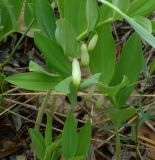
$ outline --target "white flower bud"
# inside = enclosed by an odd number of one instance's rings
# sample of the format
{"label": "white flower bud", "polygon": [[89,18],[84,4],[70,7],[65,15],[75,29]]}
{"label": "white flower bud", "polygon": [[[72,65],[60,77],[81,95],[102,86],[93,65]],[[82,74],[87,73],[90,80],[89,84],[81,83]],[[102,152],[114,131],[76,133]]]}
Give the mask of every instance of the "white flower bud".
{"label": "white flower bud", "polygon": [[91,40],[90,41],[88,47],[88,51],[92,51],[95,47],[97,43],[98,39],[98,34],[95,34]]}
{"label": "white flower bud", "polygon": [[72,66],[72,82],[75,87],[79,87],[81,80],[81,74],[80,65],[77,59],[73,59]]}
{"label": "white flower bud", "polygon": [[88,50],[86,44],[82,44],[81,47],[81,53],[82,51],[81,56],[81,64],[84,66],[88,66],[89,64],[89,55]]}

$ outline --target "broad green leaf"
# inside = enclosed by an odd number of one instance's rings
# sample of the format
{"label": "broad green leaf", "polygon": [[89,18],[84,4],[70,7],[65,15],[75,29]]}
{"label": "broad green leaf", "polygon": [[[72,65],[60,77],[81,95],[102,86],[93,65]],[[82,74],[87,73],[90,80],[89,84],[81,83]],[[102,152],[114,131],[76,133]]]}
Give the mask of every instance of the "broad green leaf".
{"label": "broad green leaf", "polygon": [[36,3],[36,14],[37,22],[39,26],[46,37],[53,39],[55,39],[55,28],[56,30],[55,18],[53,10],[49,2],[47,1],[49,0],[37,0]]}
{"label": "broad green leaf", "polygon": [[46,114],[47,119],[46,123],[45,136],[45,142],[46,148],[50,146],[52,143],[52,117],[48,114]]}
{"label": "broad green leaf", "polygon": [[36,44],[42,53],[45,57],[45,59],[47,63],[49,71],[53,71],[53,70],[57,72],[61,75],[65,77],[65,78],[70,76],[71,74],[71,64],[68,59],[67,59],[63,53],[63,51],[60,46],[56,43],[56,41],[50,39],[42,35],[43,34],[36,33],[34,39]]}
{"label": "broad green leaf", "polygon": [[114,107],[109,109],[108,108],[108,113],[112,122],[115,126],[115,127],[119,128],[121,124],[130,118],[136,113],[136,109],[134,107],[130,107],[122,109],[118,109]]}
{"label": "broad green leaf", "polygon": [[57,153],[54,151],[58,151],[57,154],[59,155],[56,156],[55,154],[54,156],[56,159],[61,156],[60,155],[61,152],[59,150],[61,143],[61,139],[60,138],[47,147],[46,148],[44,159],[45,160],[51,160],[53,156],[54,153]]}
{"label": "broad green leaf", "polygon": [[3,6],[1,7],[0,8],[0,17],[1,21],[0,22],[1,29],[0,30],[0,40],[4,39],[6,37],[14,31],[13,26],[12,22],[11,24],[11,20],[8,10],[6,9],[7,8]]}
{"label": "broad green leaf", "polygon": [[108,84],[98,83],[98,84],[102,93],[107,94],[108,94],[108,95],[111,99],[113,103],[117,106],[118,106],[118,102],[116,100],[116,96],[119,92],[119,91],[125,87],[129,84],[129,81],[127,77],[125,76],[124,75],[122,82],[121,81],[118,85],[112,86],[106,85]]}
{"label": "broad green leaf", "polygon": [[155,1],[153,0],[146,0],[148,1],[144,0],[134,0],[131,2],[131,6],[127,14],[132,17],[139,15],[143,16],[147,16],[153,12],[154,10],[155,12]]}
{"label": "broad green leaf", "polygon": [[55,34],[56,39],[59,44],[63,49],[65,55],[67,56],[71,56],[76,57],[80,55],[80,50],[79,52],[78,44],[76,38],[76,33],[72,25],[72,24],[69,23],[66,19],[62,18],[63,19],[59,19],[56,23],[57,26]]}
{"label": "broad green leaf", "polygon": [[36,91],[44,91],[52,89],[59,83],[60,79],[61,78],[49,76],[45,74],[41,73],[33,72],[29,72],[27,73],[23,73],[12,75],[14,76],[6,77],[5,80],[8,81],[10,83],[11,83],[25,89]]}
{"label": "broad green leaf", "polygon": [[95,74],[90,77],[82,82],[80,86],[80,89],[83,89],[88,88],[88,87],[93,85],[94,84],[98,83],[101,75],[101,73],[96,73],[98,74]]}
{"label": "broad green leaf", "polygon": [[129,10],[130,6],[130,0],[112,0],[112,4],[113,4],[119,8],[119,9],[125,13]]}
{"label": "broad green leaf", "polygon": [[102,3],[103,3],[111,8],[121,15],[121,16],[127,20],[127,21],[133,28],[141,37],[142,38],[147,42],[153,47],[155,48],[155,37],[148,32],[145,28],[136,22],[135,22],[133,18],[130,17],[125,14],[117,7],[105,0],[98,0]]}
{"label": "broad green leaf", "polygon": [[88,32],[92,30],[95,26],[98,20],[98,8],[97,1],[95,0],[86,0],[86,12],[87,26],[87,30]]}
{"label": "broad green leaf", "polygon": [[19,26],[17,22],[18,22],[19,14],[21,10],[21,8],[23,4],[23,0],[1,0],[0,5],[0,29],[1,27],[0,32],[0,40],[4,39],[6,37],[13,32],[18,30],[20,28],[18,28]]}
{"label": "broad green leaf", "polygon": [[50,146],[47,146],[45,151],[45,155],[43,160],[50,160],[52,155],[50,148]]}
{"label": "broad green leaf", "polygon": [[16,19],[18,19],[21,13],[21,12],[23,5],[24,0],[9,0],[10,5],[14,6],[13,7],[13,11],[15,14]]}
{"label": "broad green leaf", "polygon": [[77,149],[78,141],[77,126],[77,122],[75,120],[73,113],[70,112],[68,115],[66,120],[64,126],[62,134],[62,150],[64,158],[67,159],[74,157],[76,153]]}
{"label": "broad green leaf", "polygon": [[51,160],[59,160],[62,154],[62,153],[61,149],[58,149],[53,152]]}
{"label": "broad green leaf", "polygon": [[152,23],[152,32],[155,33],[155,20],[153,20]]}
{"label": "broad green leaf", "polygon": [[77,36],[78,36],[82,33],[87,29],[86,12],[86,0],[64,0],[64,18],[66,18],[73,26],[76,32]]}
{"label": "broad green leaf", "polygon": [[67,160],[86,160],[86,157],[84,156],[78,156],[74,157]]}
{"label": "broad green leaf", "polygon": [[136,82],[139,76],[140,70],[141,72],[142,64],[142,57],[143,57],[141,41],[139,37],[136,33],[133,33],[128,40],[123,46],[123,47],[120,59],[118,63],[119,64],[116,64],[115,72],[113,77],[112,80],[111,84],[114,85],[119,84],[121,81],[124,75],[126,75],[131,83]]}
{"label": "broad green leaf", "polygon": [[102,26],[98,28],[97,28],[96,32],[98,33],[98,40],[96,45],[94,49],[90,53],[90,67],[91,71],[93,74],[98,73],[102,73],[102,78],[105,83],[108,83],[111,79],[112,78],[115,66],[116,57],[115,48],[115,42],[112,36],[111,27],[110,29],[110,24],[106,24]]}
{"label": "broad green leaf", "polygon": [[40,159],[38,160],[43,160],[44,159],[45,151],[45,141],[43,137],[39,131],[35,129],[29,129],[30,137],[31,137],[32,145],[37,157]]}
{"label": "broad green leaf", "polygon": [[133,18],[135,19],[134,20],[142,26],[150,33],[152,33],[152,27],[151,20],[150,20],[147,18],[141,16],[137,16]]}
{"label": "broad green leaf", "polygon": [[[111,9],[109,9],[109,7],[103,4],[99,7],[99,24],[104,24],[107,20],[112,18],[113,14],[113,10]],[[112,0],[108,0],[106,1],[112,2]]]}
{"label": "broad green leaf", "polygon": [[126,103],[127,100],[132,91],[133,91],[134,87],[133,83],[134,83],[138,80],[143,64],[144,57],[143,57],[141,41],[139,37],[136,33],[135,33],[131,35],[131,36],[128,40],[124,45],[122,51],[119,63],[116,66],[115,72],[113,77],[112,80],[111,85],[116,85],[120,83],[122,79],[122,78],[125,74],[127,76],[130,83],[130,86],[129,86],[120,92],[117,96],[117,101],[120,105],[121,106],[125,103]]}
{"label": "broad green leaf", "polygon": [[[116,6],[123,12],[125,13],[129,10],[130,6],[130,0],[112,0],[112,3]],[[116,20],[123,18],[118,14],[118,13],[114,11],[113,14],[113,19]]]}
{"label": "broad green leaf", "polygon": [[73,78],[69,77],[63,80],[55,86],[54,90],[58,91],[59,92],[66,93],[64,94],[69,94],[70,92],[70,86],[72,79]]}
{"label": "broad green leaf", "polygon": [[29,71],[34,72],[42,73],[48,75],[48,76],[59,77],[59,75],[53,74],[50,73],[45,70],[36,63],[35,62],[31,60],[29,64]]}
{"label": "broad green leaf", "polygon": [[12,6],[9,2],[9,0],[2,0],[1,4],[2,2],[2,4],[5,8],[6,9],[7,9],[12,22],[13,27],[14,28],[12,29],[16,31],[18,27],[18,24],[16,20],[16,13],[13,9],[15,8],[12,8],[16,6]]}
{"label": "broad green leaf", "polygon": [[78,145],[77,149],[76,156],[85,156],[85,157],[87,156],[90,145],[91,139],[91,124],[92,123],[88,122],[84,125],[85,126],[81,128],[78,134]]}
{"label": "broad green leaf", "polygon": [[32,1],[29,0],[28,3],[25,4],[24,15],[24,20],[27,26],[31,23],[32,19],[35,18],[35,21],[32,26],[33,29],[39,29],[38,26],[37,22],[36,22],[35,7],[36,6],[35,3],[36,0],[30,0]]}

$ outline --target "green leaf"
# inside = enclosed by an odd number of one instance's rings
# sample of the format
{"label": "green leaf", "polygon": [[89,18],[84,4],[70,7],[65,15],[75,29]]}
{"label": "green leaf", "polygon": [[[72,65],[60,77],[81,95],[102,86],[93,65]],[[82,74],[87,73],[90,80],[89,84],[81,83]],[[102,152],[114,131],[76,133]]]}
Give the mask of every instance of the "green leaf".
{"label": "green leaf", "polygon": [[7,8],[2,5],[2,7],[0,9],[0,16],[1,16],[0,20],[1,18],[0,23],[1,28],[0,31],[0,40],[4,39],[6,37],[14,31],[13,26],[12,22],[11,24],[11,20],[8,10],[6,9]]}
{"label": "green leaf", "polygon": [[[129,10],[130,6],[130,0],[114,0],[112,1],[114,5],[118,7],[121,11],[125,13]],[[122,18],[118,13],[114,11],[113,14],[113,20],[117,20]]]}
{"label": "green leaf", "polygon": [[155,48],[155,37],[150,34],[145,28],[137,23],[132,19],[130,18],[126,18],[128,22],[133,28],[140,36],[142,39],[143,39],[154,48]]}
{"label": "green leaf", "polygon": [[149,1],[143,0],[134,0],[131,2],[131,6],[127,14],[132,17],[137,16],[135,15],[147,16],[153,12],[154,10],[155,12],[155,1],[153,0],[147,0]]}
{"label": "green leaf", "polygon": [[61,78],[49,76],[45,74],[41,73],[33,72],[29,72],[27,73],[23,73],[12,75],[14,76],[6,77],[5,80],[8,81],[10,83],[11,83],[25,89],[36,91],[46,91],[52,89],[59,83],[60,79]]}
{"label": "green leaf", "polygon": [[54,90],[55,90],[59,92],[66,93],[64,94],[69,94],[70,92],[70,86],[72,79],[72,77],[69,77],[63,80],[55,86]]}
{"label": "green leaf", "polygon": [[98,20],[98,8],[97,1],[95,0],[86,0],[86,11],[87,25],[87,30],[88,32],[92,30],[95,26]]}
{"label": "green leaf", "polygon": [[129,83],[129,81],[127,77],[125,76],[124,75],[123,79],[118,85],[112,86],[106,85],[108,84],[98,83],[98,84],[102,93],[107,94],[108,94],[108,97],[109,95],[113,103],[117,106],[118,106],[118,103],[116,99],[116,95],[118,94],[120,90],[127,86]]}
{"label": "green leaf", "polygon": [[89,88],[87,87],[94,85],[92,84],[97,84],[99,81],[101,74],[102,73],[98,73],[96,74],[95,74],[90,77],[82,82],[80,86],[80,89],[82,89]]}
{"label": "green leaf", "polygon": [[82,33],[87,29],[86,12],[86,0],[65,0],[64,3],[64,18],[66,18],[73,26],[76,32],[77,36],[78,36]]}
{"label": "green leaf", "polygon": [[[44,160],[51,160],[53,156],[54,153],[57,153],[59,155],[54,155],[55,158],[56,156],[56,159],[61,156],[60,155],[61,152],[59,150],[61,142],[61,139],[60,138],[53,143],[47,147],[46,148],[45,157],[44,155]],[[57,151],[59,152],[54,152]]]}
{"label": "green leaf", "polygon": [[37,157],[40,159],[38,160],[43,160],[44,159],[45,151],[45,141],[43,137],[39,131],[35,129],[29,129],[30,136],[32,141],[32,145]]}
{"label": "green leaf", "polygon": [[31,60],[29,64],[29,71],[33,72],[42,73],[48,75],[48,76],[59,77],[59,75],[53,74],[50,73],[45,70],[36,63],[35,62]]}
{"label": "green leaf", "polygon": [[46,147],[46,152],[45,153],[44,160],[53,160],[51,159],[56,158],[54,160],[58,159],[58,157],[59,159],[61,154],[62,156],[62,151],[60,150],[61,142],[61,136],[58,136],[54,142],[49,145],[51,146]]}
{"label": "green leaf", "polygon": [[46,148],[52,144],[52,119],[50,115],[48,114],[46,114],[47,119],[45,133],[45,142]]}
{"label": "green leaf", "polygon": [[115,72],[111,82],[111,85],[116,85],[120,83],[122,79],[122,78],[125,74],[127,76],[130,83],[130,86],[129,86],[120,92],[117,96],[117,101],[120,105],[121,106],[125,104],[129,96],[133,90],[134,88],[134,84],[138,79],[143,65],[144,57],[143,57],[141,41],[139,37],[136,33],[135,33],[131,35],[131,36],[128,40],[124,45],[122,51],[119,63],[116,66]]}
{"label": "green leaf", "polygon": [[86,157],[87,156],[90,145],[91,139],[91,124],[92,123],[88,122],[84,125],[85,126],[81,128],[78,134],[78,148],[76,154],[76,156],[82,156],[82,155]]}
{"label": "green leaf", "polygon": [[21,13],[22,8],[24,0],[9,0],[10,5],[13,7],[13,11],[15,14],[16,19],[18,19]]}
{"label": "green leaf", "polygon": [[49,0],[37,0],[36,3],[36,14],[37,22],[39,26],[46,37],[53,39],[55,39],[55,28],[56,30],[55,18],[53,10],[49,2],[47,1]]}
{"label": "green leaf", "polygon": [[112,36],[111,27],[110,29],[110,24],[106,24],[102,26],[98,28],[97,28],[96,32],[98,33],[98,40],[96,45],[94,49],[90,53],[90,67],[91,71],[93,74],[98,73],[102,73],[102,80],[106,83],[108,83],[111,79],[112,78],[115,67],[116,56],[115,49],[115,42]]}
{"label": "green leaf", "polygon": [[18,27],[18,24],[16,20],[16,12],[15,12],[13,7],[14,7],[16,6],[12,6],[9,2],[9,0],[2,0],[1,4],[2,2],[2,6],[3,4],[6,10],[7,9],[12,22],[13,27],[14,28],[12,29],[16,31]]}
{"label": "green leaf", "polygon": [[137,16],[133,18],[135,19],[134,20],[142,26],[150,33],[152,33],[152,27],[151,20],[150,20],[147,18],[141,16]]}
{"label": "green leaf", "polygon": [[57,149],[59,150],[56,150],[53,152],[51,160],[59,160],[62,154],[62,153],[61,149]]}
{"label": "green leaf", "polygon": [[64,158],[67,159],[74,157],[76,153],[77,149],[78,141],[77,126],[77,122],[75,120],[73,113],[70,112],[68,115],[66,120],[64,126],[62,134],[62,150]]}
{"label": "green leaf", "polygon": [[60,19],[56,22],[57,26],[55,34],[56,39],[59,44],[63,49],[65,55],[67,56],[71,56],[76,57],[80,55],[80,53],[78,45],[76,38],[76,33],[73,27],[66,19],[62,18],[63,19]]}
{"label": "green leaf", "polygon": [[[131,83],[136,82],[139,76],[140,70],[141,72],[142,64],[142,57],[143,57],[141,41],[139,37],[136,33],[133,33],[125,44],[124,44],[121,55],[119,62],[116,66],[115,71],[111,84],[114,85],[115,85],[121,82],[123,75],[126,75]],[[133,71],[134,69],[134,73]]]}
{"label": "green leaf", "polygon": [[154,34],[155,32],[155,20],[153,20],[152,23],[152,30]]}
{"label": "green leaf", "polygon": [[0,40],[4,39],[6,37],[14,31],[18,31],[19,27],[18,29],[19,26],[17,22],[18,22],[18,20],[20,13],[23,3],[23,0],[1,0],[0,5],[0,18],[1,16],[0,25]]}
{"label": "green leaf", "polygon": [[114,107],[109,109],[108,108],[108,113],[112,122],[115,126],[115,127],[119,128],[121,124],[130,118],[136,113],[136,109],[134,107],[130,107],[122,109],[118,109]]}
{"label": "green leaf", "polygon": [[67,160],[86,160],[86,157],[84,156],[78,156],[74,157]]}
{"label": "green leaf", "polygon": [[150,34],[145,28],[136,22],[135,22],[133,18],[130,17],[125,14],[117,7],[105,0],[98,0],[102,3],[103,3],[111,8],[121,15],[124,19],[125,18],[132,27],[141,37],[142,38],[147,42],[153,47],[155,48],[155,37]]}
{"label": "green leaf", "polygon": [[53,70],[57,72],[61,75],[65,77],[65,78],[70,76],[71,74],[71,68],[72,68],[71,64],[68,59],[67,59],[63,53],[63,50],[61,48],[55,41],[48,38],[39,33],[36,33],[34,39],[36,44],[42,53],[45,57],[45,59],[47,63],[49,71],[53,71]]}
{"label": "green leaf", "polygon": [[[109,19],[111,19],[113,15],[113,10],[111,9],[109,9],[109,7],[103,4],[99,7],[99,24],[102,24]],[[106,1],[112,2],[112,0],[108,0]]]}
{"label": "green leaf", "polygon": [[26,24],[27,27],[31,22],[34,17],[35,21],[33,24],[31,30],[32,28],[35,29],[39,29],[38,26],[36,19],[35,10],[35,5],[36,7],[35,2],[37,0],[31,0],[30,2],[25,4],[24,15],[24,20]]}

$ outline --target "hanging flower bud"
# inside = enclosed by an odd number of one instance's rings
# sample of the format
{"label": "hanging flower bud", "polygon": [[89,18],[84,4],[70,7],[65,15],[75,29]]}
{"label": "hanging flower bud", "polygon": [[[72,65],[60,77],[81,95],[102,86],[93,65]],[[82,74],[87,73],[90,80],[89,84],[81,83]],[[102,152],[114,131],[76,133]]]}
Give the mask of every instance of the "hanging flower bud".
{"label": "hanging flower bud", "polygon": [[89,55],[86,44],[82,44],[81,47],[81,53],[82,51],[81,56],[81,62],[82,66],[88,66],[89,64]]}
{"label": "hanging flower bud", "polygon": [[88,51],[92,51],[95,47],[97,43],[98,39],[98,34],[95,34],[91,40],[90,41],[88,47]]}
{"label": "hanging flower bud", "polygon": [[73,59],[72,66],[72,82],[74,86],[78,88],[80,84],[81,78],[81,74],[80,65],[77,59]]}

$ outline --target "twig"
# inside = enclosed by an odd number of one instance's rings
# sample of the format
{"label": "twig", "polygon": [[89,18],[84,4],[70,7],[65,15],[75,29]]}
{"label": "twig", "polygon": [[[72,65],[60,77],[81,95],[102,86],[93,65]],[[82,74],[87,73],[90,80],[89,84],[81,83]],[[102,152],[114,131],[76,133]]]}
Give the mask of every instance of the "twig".
{"label": "twig", "polygon": [[[155,101],[150,104],[143,107],[145,112],[150,106],[155,104]],[[131,124],[135,119],[136,121],[137,116],[134,116],[134,117],[130,119],[127,123],[127,124]],[[113,134],[108,138],[105,140],[108,141],[112,139],[115,135],[116,134]],[[101,147],[104,143],[102,143],[98,145],[97,148]],[[119,133],[120,132],[125,128],[123,127],[119,129]]]}
{"label": "twig", "polygon": [[[4,92],[6,93],[0,94],[0,96],[11,96],[26,95],[24,96],[29,95],[46,95],[46,92],[39,92],[35,93],[31,92],[33,93],[29,92],[28,94],[28,92],[24,93],[8,93]],[[155,94],[142,94],[144,95],[136,94],[131,94],[131,97],[155,97]],[[53,95],[66,96],[66,94],[64,93],[53,91],[55,92],[51,92],[51,95]],[[78,96],[85,96],[89,94],[85,92],[78,92]],[[102,95],[107,96],[107,94],[98,93],[94,93],[93,96],[101,96]]]}

